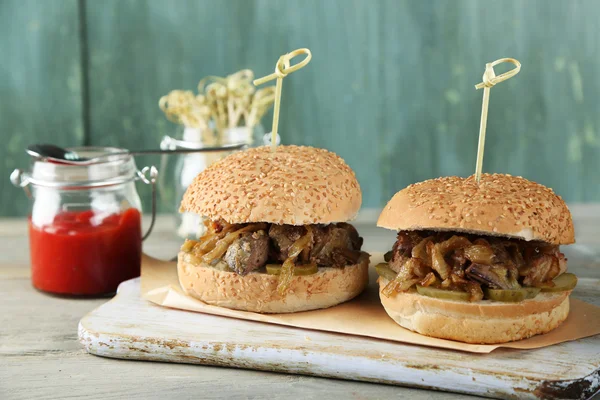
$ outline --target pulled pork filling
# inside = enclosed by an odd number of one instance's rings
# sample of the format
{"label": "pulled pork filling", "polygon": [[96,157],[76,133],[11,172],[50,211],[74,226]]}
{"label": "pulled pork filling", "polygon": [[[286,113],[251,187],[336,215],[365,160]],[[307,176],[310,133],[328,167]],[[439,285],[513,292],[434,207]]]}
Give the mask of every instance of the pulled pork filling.
{"label": "pulled pork filling", "polygon": [[523,287],[532,287],[551,286],[554,278],[566,271],[566,257],[559,251],[559,247],[540,242],[528,242],[521,240],[453,233],[421,231],[400,231],[391,252],[386,253],[385,258],[389,266],[397,275],[386,289],[388,293],[405,291],[417,285],[470,293],[470,301],[477,301],[483,299],[483,288],[498,289],[519,289]]}
{"label": "pulled pork filling", "polygon": [[309,225],[299,226],[264,223],[230,224],[220,221],[206,221],[207,232],[198,240],[186,240],[181,249],[186,254],[188,261],[196,264],[203,262],[220,269],[233,272],[240,275],[245,275],[253,271],[270,272],[266,266],[274,265],[279,276],[279,290],[284,292],[294,274],[294,267],[303,267],[305,271],[317,272],[319,266],[344,268],[344,266],[357,264],[363,253],[361,249],[363,240],[351,224],[341,223],[326,225]]}

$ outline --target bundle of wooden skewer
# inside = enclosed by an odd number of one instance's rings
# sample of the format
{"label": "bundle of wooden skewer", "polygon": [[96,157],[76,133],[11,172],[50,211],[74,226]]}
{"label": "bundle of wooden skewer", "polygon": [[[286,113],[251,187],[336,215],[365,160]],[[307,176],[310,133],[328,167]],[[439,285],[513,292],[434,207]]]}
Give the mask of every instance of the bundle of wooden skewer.
{"label": "bundle of wooden skewer", "polygon": [[[169,120],[186,127],[198,129],[201,133],[202,143],[209,146],[216,146],[225,144],[228,132],[232,129],[239,127],[246,127],[251,132],[260,122],[262,118],[274,102],[275,92],[275,87],[271,86],[257,90],[253,84],[254,74],[250,69],[244,69],[225,77],[209,76],[202,79],[198,85],[198,93],[182,90],[174,90],[162,97],[159,102],[159,106]],[[252,140],[252,135],[248,134],[249,145]]]}

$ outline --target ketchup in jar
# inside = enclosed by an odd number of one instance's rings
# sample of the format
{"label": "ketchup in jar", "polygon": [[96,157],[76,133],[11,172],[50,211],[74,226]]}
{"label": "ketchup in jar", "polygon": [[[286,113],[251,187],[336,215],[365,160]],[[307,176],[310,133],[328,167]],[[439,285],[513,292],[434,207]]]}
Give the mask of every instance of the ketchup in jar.
{"label": "ketchup in jar", "polygon": [[85,211],[68,211],[57,214],[51,225],[35,226],[30,219],[29,226],[30,249],[33,285],[40,290],[55,293],[78,295],[94,295],[114,292],[120,283],[140,275],[141,255],[141,223],[140,212],[135,207],[104,217],[91,210]]}
{"label": "ketchup in jar", "polygon": [[31,174],[19,172],[13,175],[13,182],[31,190],[32,210],[28,221],[29,229],[30,254],[33,286],[42,291],[64,295],[87,296],[105,295],[114,293],[121,282],[140,276],[142,245],[141,216],[141,203],[135,185],[137,178],[151,184],[136,168],[133,157],[129,155],[109,155],[122,150],[113,148],[88,148],[69,149],[78,153],[80,157],[92,158],[101,155],[108,155],[89,165],[72,165],[40,160],[34,160]]}

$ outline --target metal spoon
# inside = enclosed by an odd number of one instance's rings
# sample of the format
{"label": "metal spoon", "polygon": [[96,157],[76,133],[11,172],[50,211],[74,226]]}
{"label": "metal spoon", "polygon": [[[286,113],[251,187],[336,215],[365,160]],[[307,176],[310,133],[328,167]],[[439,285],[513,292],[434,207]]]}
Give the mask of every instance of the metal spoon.
{"label": "metal spoon", "polygon": [[176,149],[166,150],[160,149],[138,150],[131,151],[127,150],[116,152],[108,153],[91,158],[80,157],[76,152],[69,150],[50,144],[34,144],[27,147],[26,152],[31,156],[38,159],[48,161],[52,161],[65,164],[80,165],[86,165],[93,164],[104,158],[123,155],[165,154],[204,152],[232,151],[245,148],[248,144],[242,143],[237,144],[233,144],[216,147],[202,147],[191,149]]}

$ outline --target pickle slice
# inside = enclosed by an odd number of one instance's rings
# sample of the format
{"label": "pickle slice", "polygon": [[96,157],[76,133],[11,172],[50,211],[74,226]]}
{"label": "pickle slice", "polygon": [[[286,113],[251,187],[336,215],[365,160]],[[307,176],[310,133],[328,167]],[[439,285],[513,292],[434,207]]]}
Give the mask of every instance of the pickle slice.
{"label": "pickle slice", "polygon": [[554,286],[550,287],[551,286],[542,286],[541,289],[542,292],[553,292],[568,291],[574,289],[577,284],[577,278],[574,274],[568,273],[564,273],[557,277],[553,280]]}
{"label": "pickle slice", "polygon": [[377,270],[378,275],[390,281],[394,280],[397,275],[396,271],[395,273],[391,268],[390,269],[387,263],[380,263],[375,266],[376,272]]}
{"label": "pickle slice", "polygon": [[417,292],[422,295],[435,298],[448,300],[465,301],[470,301],[470,294],[466,292],[455,291],[449,290],[439,289],[431,287],[427,287],[416,285]]}
{"label": "pickle slice", "polygon": [[528,291],[528,294],[526,298],[529,299],[535,298],[540,292],[541,290],[540,288],[532,287],[525,287],[521,289],[524,289]]}
{"label": "pickle slice", "polygon": [[508,290],[498,289],[492,289],[488,288],[484,289],[484,294],[486,299],[495,301],[506,302],[520,302],[526,299],[529,299],[534,297],[540,292],[540,288],[534,288],[530,287],[528,288],[512,289]]}
{"label": "pickle slice", "polygon": [[[318,268],[316,264],[309,264],[305,265],[294,265],[294,276],[301,276],[310,275],[314,274],[318,272]],[[272,275],[281,275],[282,264],[266,264],[266,270],[267,274]]]}

